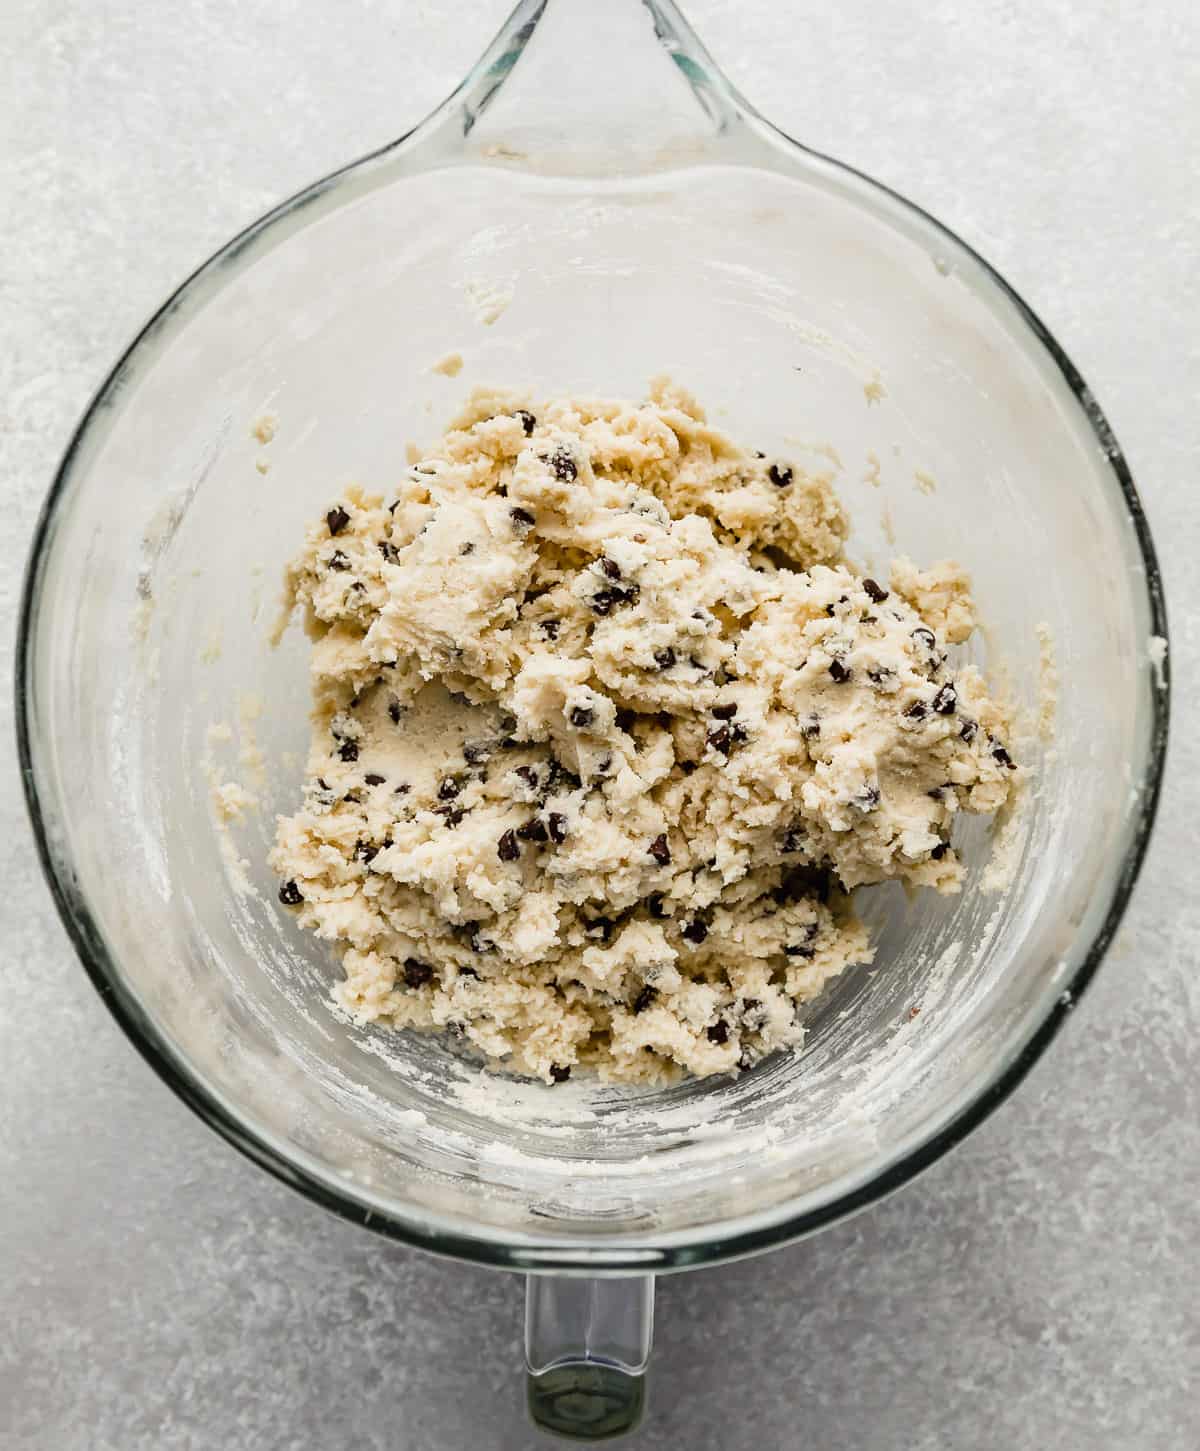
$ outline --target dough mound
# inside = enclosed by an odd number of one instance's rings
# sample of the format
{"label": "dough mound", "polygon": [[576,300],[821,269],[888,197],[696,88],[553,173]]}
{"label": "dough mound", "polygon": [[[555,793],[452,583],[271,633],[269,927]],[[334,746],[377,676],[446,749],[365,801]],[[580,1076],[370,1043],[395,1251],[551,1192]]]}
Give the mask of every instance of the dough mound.
{"label": "dough mound", "polygon": [[967,580],[959,566],[897,563],[886,587],[851,570],[841,554],[848,524],[827,480],[806,476],[796,464],[741,451],[682,390],[658,381],[648,402],[529,398],[482,390],[386,502],[350,488],[311,529],[288,580],[313,637],[314,731],[302,807],[280,821],[271,861],[301,922],[340,950],[344,976],[334,997],[359,1020],[453,1032],[497,1067],[559,1083],[579,1064],[613,1080],[648,1082],[739,1071],[803,1038],[798,1009],[848,966],[869,962],[872,950],[845,893],[889,878],[953,893],[964,875],[949,838],[957,811],[995,812],[1020,776],[1005,746],[1010,722],[973,667],[952,668],[946,651],[975,625]]}

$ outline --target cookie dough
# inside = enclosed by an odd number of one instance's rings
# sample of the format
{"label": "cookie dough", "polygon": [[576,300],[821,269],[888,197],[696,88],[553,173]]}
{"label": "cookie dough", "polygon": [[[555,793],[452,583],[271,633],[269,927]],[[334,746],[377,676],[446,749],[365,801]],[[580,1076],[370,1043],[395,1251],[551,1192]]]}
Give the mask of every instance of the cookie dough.
{"label": "cookie dough", "polygon": [[964,875],[950,838],[957,812],[996,812],[1021,776],[1008,748],[1010,721],[975,668],[952,664],[948,651],[975,627],[967,577],[957,565],[896,562],[886,583],[861,576],[842,555],[848,523],[827,479],[735,446],[685,392],[660,379],[645,402],[530,398],[482,390],[385,500],[348,488],[312,527],[287,582],[312,634],[313,737],[302,806],[280,821],[271,861],[282,880],[280,900],[342,956],[336,999],[360,1020],[455,1033],[497,1067],[557,1083],[582,1066],[609,1080],[644,1082],[739,1071],[803,1038],[797,1010],[849,965],[870,962],[871,947],[846,894],[857,885],[892,879],[955,893]]}

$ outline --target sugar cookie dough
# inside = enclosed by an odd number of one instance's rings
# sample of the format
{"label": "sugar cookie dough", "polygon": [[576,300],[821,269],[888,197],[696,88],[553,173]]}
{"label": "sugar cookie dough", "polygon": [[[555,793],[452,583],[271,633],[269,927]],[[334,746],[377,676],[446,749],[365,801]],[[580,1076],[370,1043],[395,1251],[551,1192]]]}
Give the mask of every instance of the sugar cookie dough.
{"label": "sugar cookie dough", "polygon": [[684,391],[658,380],[645,403],[567,398],[546,401],[482,390],[386,500],[349,488],[311,528],[289,575],[290,599],[303,606],[313,643],[314,729],[302,806],[280,821],[271,863],[281,878],[280,900],[342,956],[336,999],[358,1019],[454,1033],[497,1067],[559,1083],[579,1066],[634,1083],[738,1071],[802,1039],[797,1009],[849,965],[870,962],[871,948],[846,892],[888,878],[954,893],[964,874],[949,838],[957,812],[996,812],[1020,775],[1007,744],[1011,723],[977,671],[947,658],[975,627],[967,577],[957,565],[896,562],[886,584],[859,575],[842,556],[848,523],[827,479],[735,446]]}

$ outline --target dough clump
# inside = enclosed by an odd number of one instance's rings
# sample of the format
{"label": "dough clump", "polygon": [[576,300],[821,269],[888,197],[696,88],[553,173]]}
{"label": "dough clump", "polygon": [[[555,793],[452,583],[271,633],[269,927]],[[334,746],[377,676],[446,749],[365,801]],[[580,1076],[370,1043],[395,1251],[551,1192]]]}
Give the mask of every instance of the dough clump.
{"label": "dough clump", "polygon": [[871,947],[846,893],[888,879],[955,893],[964,873],[949,838],[957,812],[994,813],[1021,776],[1007,749],[1011,722],[977,670],[947,657],[975,626],[967,576],[951,561],[923,570],[902,558],[885,584],[858,574],[842,554],[848,523],[828,479],[735,446],[684,391],[659,379],[645,402],[566,398],[537,402],[508,392],[477,391],[446,434],[383,499],[349,488],[312,527],[287,579],[291,600],[304,608],[312,645],[313,733],[302,806],[280,821],[271,863],[283,881],[279,898],[342,956],[336,1000],[359,1020],[455,1033],[495,1067],[559,1083],[578,1066],[627,1083],[736,1072],[802,1040],[801,1007],[847,966],[870,962]]}

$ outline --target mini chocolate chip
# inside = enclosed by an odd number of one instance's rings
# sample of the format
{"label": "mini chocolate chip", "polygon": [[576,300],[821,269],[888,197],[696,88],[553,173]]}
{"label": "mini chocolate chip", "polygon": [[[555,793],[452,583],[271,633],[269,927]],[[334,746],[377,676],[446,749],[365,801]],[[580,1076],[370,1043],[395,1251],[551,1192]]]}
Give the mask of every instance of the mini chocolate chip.
{"label": "mini chocolate chip", "polygon": [[560,623],[558,619],[546,619],[539,622],[540,627],[547,639],[554,640],[558,638]]}
{"label": "mini chocolate chip", "polygon": [[887,667],[877,666],[868,669],[867,674],[870,681],[877,686],[883,686],[895,678],[895,672]]}
{"label": "mini chocolate chip", "polygon": [[731,720],[738,713],[738,705],[732,702],[722,704],[713,706],[710,713],[714,718],[725,721]]}
{"label": "mini chocolate chip", "polygon": [[402,714],[402,708],[398,701],[392,700],[388,705],[388,715],[394,724],[399,724]]}
{"label": "mini chocolate chip", "polygon": [[618,564],[613,560],[607,557],[601,557],[598,561],[599,567],[610,580],[619,580],[621,577],[621,570]]}
{"label": "mini chocolate chip", "polygon": [[936,647],[936,639],[933,633],[928,629],[924,627],[920,627],[912,631],[911,638],[919,644],[923,646],[927,651],[933,651]]}
{"label": "mini chocolate chip", "polygon": [[538,772],[531,766],[524,765],[514,768],[513,774],[531,790],[537,790],[539,783]]}
{"label": "mini chocolate chip", "polygon": [[439,784],[437,792],[438,799],[442,801],[452,800],[460,794],[462,788],[461,783],[452,777],[446,777]]}
{"label": "mini chocolate chip", "polygon": [[610,614],[615,604],[619,602],[623,597],[618,591],[610,590],[604,590],[597,593],[591,600],[591,608],[597,615],[604,616]]}
{"label": "mini chocolate chip", "polygon": [[378,549],[385,561],[394,564],[398,563],[399,557],[399,552],[395,546],[388,540],[378,542]]}
{"label": "mini chocolate chip", "polygon": [[517,507],[510,510],[510,518],[515,528],[521,533],[527,532],[535,523],[534,516],[525,509]]}
{"label": "mini chocolate chip", "polygon": [[961,721],[959,734],[961,739],[965,742],[969,744],[974,740],[978,730],[978,724],[975,720],[963,717]]}
{"label": "mini chocolate chip", "polygon": [[782,488],[790,485],[793,480],[793,471],[791,467],[786,465],[781,466],[776,463],[772,463],[767,470],[768,477],[775,486]]}
{"label": "mini chocolate chip", "polygon": [[919,699],[913,701],[905,710],[903,713],[906,718],[914,720],[923,720],[928,714],[928,705],[923,701]]}
{"label": "mini chocolate chip", "polygon": [[707,736],[707,744],[728,757],[731,747],[731,732],[727,726],[721,726],[718,730]]}
{"label": "mini chocolate chip", "polygon": [[625,708],[621,708],[616,711],[615,724],[622,730],[628,732],[634,724],[636,719],[636,712],[630,709]]}
{"label": "mini chocolate chip", "polygon": [[525,436],[531,436],[536,425],[536,418],[532,413],[524,409],[517,409],[512,416],[521,423]]}
{"label": "mini chocolate chip", "polygon": [[872,578],[863,578],[863,590],[874,603],[881,603],[889,597],[889,591],[881,586]]}
{"label": "mini chocolate chip", "polygon": [[465,541],[459,548],[459,555],[465,557],[475,553],[476,544],[472,541]]}
{"label": "mini chocolate chip", "polygon": [[578,470],[576,461],[566,447],[558,447],[548,461],[556,478],[561,481],[568,482],[577,478]]}
{"label": "mini chocolate chip", "polygon": [[499,839],[497,847],[499,859],[505,862],[514,862],[520,857],[520,847],[515,832],[511,829],[504,832]]}
{"label": "mini chocolate chip", "polygon": [[394,794],[401,795],[408,794],[411,789],[410,784],[406,782],[401,782],[394,789]]}
{"label": "mini chocolate chip", "polygon": [[566,818],[562,813],[552,812],[547,816],[547,827],[550,838],[555,844],[561,844],[566,840],[567,832],[567,823]]}
{"label": "mini chocolate chip", "polygon": [[666,915],[664,908],[664,895],[661,893],[653,893],[647,900],[647,909],[650,916],[655,919],[662,920]]}
{"label": "mini chocolate chip", "polygon": [[550,1075],[553,1082],[557,1084],[567,1081],[569,1079],[571,1072],[570,1066],[551,1065],[550,1070]]}
{"label": "mini chocolate chip", "polygon": [[667,670],[673,667],[676,663],[676,655],[673,647],[666,647],[659,650],[654,653],[654,661],[661,670]]}
{"label": "mini chocolate chip", "polygon": [[386,779],[384,776],[377,773],[367,773],[364,777],[365,785],[374,786],[384,784]]}
{"label": "mini chocolate chip", "polygon": [[360,840],[356,843],[355,852],[355,857],[369,865],[378,854],[381,848],[379,845],[366,843]]}
{"label": "mini chocolate chip", "polygon": [[993,741],[991,745],[991,756],[1000,764],[1011,770],[1016,770],[1016,765],[1003,745]]}
{"label": "mini chocolate chip", "polygon": [[479,980],[479,974],[475,969],[469,966],[463,966],[458,969],[458,978],[465,978],[477,981]]}
{"label": "mini chocolate chip", "polygon": [[339,744],[338,751],[338,755],[343,762],[352,762],[357,761],[359,752],[357,741],[346,739]]}
{"label": "mini chocolate chip", "polygon": [[842,660],[835,657],[829,664],[829,674],[836,683],[845,683],[851,679],[852,670],[844,664]]}
{"label": "mini chocolate chip", "polygon": [[533,817],[517,830],[518,837],[523,840],[532,841],[543,843],[548,839],[546,826],[539,817]]}
{"label": "mini chocolate chip", "polygon": [[854,804],[866,813],[876,808],[880,801],[880,793],[878,788],[873,785],[869,785],[855,799]]}
{"label": "mini chocolate chip", "polygon": [[728,1024],[723,1020],[719,1020],[706,1028],[706,1035],[711,1042],[721,1046],[727,1042],[729,1034]]}
{"label": "mini chocolate chip", "polygon": [[646,985],[641,990],[633,1001],[632,1010],[634,1015],[639,1014],[652,1004],[657,996],[657,992],[652,986]]}
{"label": "mini chocolate chip", "polygon": [[612,766],[612,756],[609,754],[603,757],[596,765],[594,769],[595,776],[602,778],[606,777],[610,774]]}
{"label": "mini chocolate chip", "polygon": [[572,726],[582,729],[591,725],[594,720],[594,712],[590,707],[576,706],[571,709],[569,718]]}
{"label": "mini chocolate chip", "polygon": [[681,929],[681,936],[689,942],[698,945],[704,942],[708,935],[708,927],[701,918],[695,918]]}
{"label": "mini chocolate chip", "polygon": [[405,959],[403,968],[404,982],[410,988],[416,989],[431,981],[433,976],[433,970],[431,966],[412,957]]}
{"label": "mini chocolate chip", "polygon": [[796,957],[804,959],[810,959],[814,957],[815,951],[813,947],[805,943],[799,944],[789,944],[784,947],[784,953],[789,957]]}
{"label": "mini chocolate chip", "polygon": [[932,849],[930,855],[933,860],[941,860],[946,854],[949,848],[949,842],[941,841]]}
{"label": "mini chocolate chip", "polygon": [[280,886],[278,894],[281,903],[288,906],[294,906],[303,902],[304,898],[295,880],[290,880],[285,882]]}
{"label": "mini chocolate chip", "polygon": [[957,702],[957,697],[955,688],[953,684],[945,684],[939,689],[932,702],[932,707],[935,712],[944,715],[949,715],[955,713]]}
{"label": "mini chocolate chip", "polygon": [[491,755],[491,746],[485,742],[464,742],[462,749],[464,760],[471,765],[476,765],[486,760]]}
{"label": "mini chocolate chip", "polygon": [[860,616],[860,622],[866,624],[875,624],[878,620],[878,616],[864,612]]}
{"label": "mini chocolate chip", "polygon": [[336,571],[344,571],[350,568],[350,562],[347,556],[340,550],[335,550],[328,559],[327,564],[328,569]]}
{"label": "mini chocolate chip", "polygon": [[803,829],[794,828],[785,833],[781,845],[782,854],[794,854],[803,850]]}
{"label": "mini chocolate chip", "polygon": [[671,860],[671,854],[666,835],[660,833],[651,843],[648,849],[649,853],[659,865],[664,866],[669,864]]}
{"label": "mini chocolate chip", "polygon": [[435,814],[442,817],[447,828],[453,829],[464,819],[465,813],[463,808],[446,805],[435,809]]}
{"label": "mini chocolate chip", "polygon": [[731,727],[731,739],[734,744],[745,744],[749,737],[748,730],[744,723],[736,722]]}
{"label": "mini chocolate chip", "polygon": [[762,459],[766,457],[765,452],[758,450],[753,450],[753,457],[758,459]]}
{"label": "mini chocolate chip", "polygon": [[800,733],[806,739],[811,739],[819,737],[821,732],[820,716],[813,714],[800,724]]}
{"label": "mini chocolate chip", "polygon": [[350,521],[350,514],[338,504],[326,514],[326,523],[331,536],[337,536]]}

